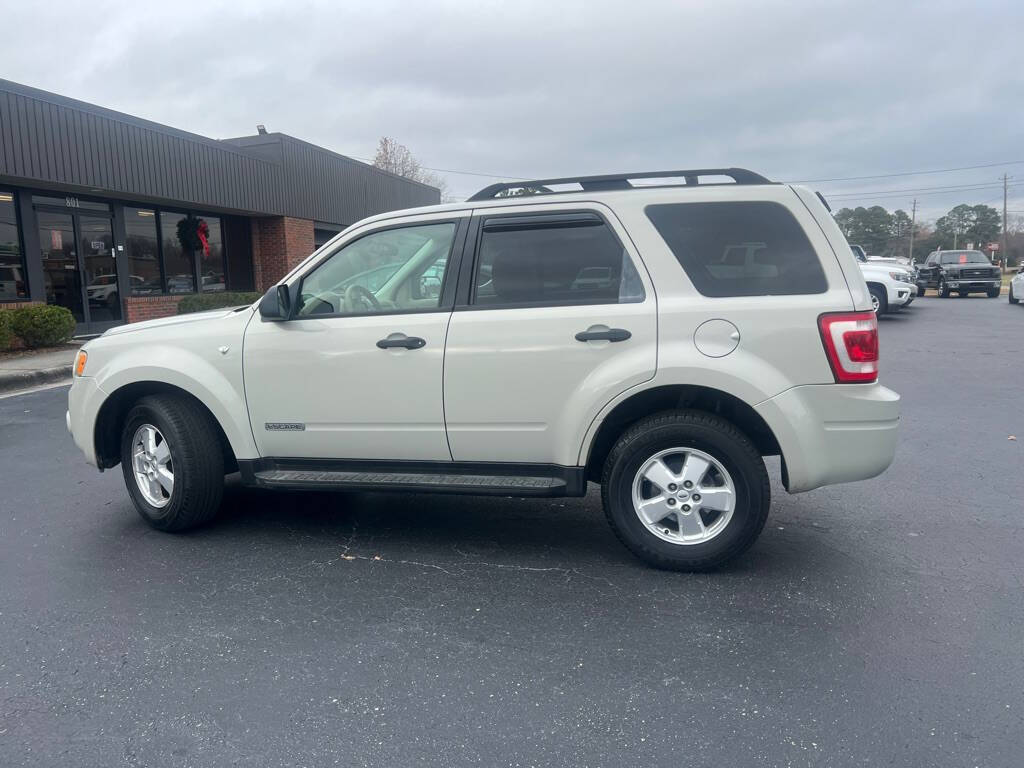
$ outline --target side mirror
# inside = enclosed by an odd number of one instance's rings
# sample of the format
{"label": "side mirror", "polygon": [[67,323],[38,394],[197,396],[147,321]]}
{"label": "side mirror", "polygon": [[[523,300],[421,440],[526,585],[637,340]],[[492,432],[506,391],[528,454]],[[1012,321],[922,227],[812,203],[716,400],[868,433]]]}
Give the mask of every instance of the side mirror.
{"label": "side mirror", "polygon": [[291,301],[289,289],[285,283],[271,287],[262,298],[259,305],[259,311],[262,320],[277,322],[288,320],[291,316]]}

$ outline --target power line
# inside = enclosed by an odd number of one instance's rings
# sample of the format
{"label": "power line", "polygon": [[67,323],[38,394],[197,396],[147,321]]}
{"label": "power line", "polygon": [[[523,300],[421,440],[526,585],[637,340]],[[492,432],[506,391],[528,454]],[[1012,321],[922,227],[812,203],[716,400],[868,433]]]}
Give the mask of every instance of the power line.
{"label": "power line", "polygon": [[[977,185],[931,187],[912,189],[879,190],[866,192],[824,193],[830,199],[837,199],[841,201],[871,198],[885,198],[902,196],[907,194],[928,195],[970,192],[977,192],[992,189],[1001,188],[1002,184],[975,184]],[[1009,187],[1021,186],[1017,184]]]}
{"label": "power line", "polygon": [[817,179],[812,179],[791,181],[786,183],[820,183],[836,181],[862,180],[931,174],[1000,167],[1007,165],[1024,164],[1024,160],[1002,162],[952,168],[903,172],[885,174]]}

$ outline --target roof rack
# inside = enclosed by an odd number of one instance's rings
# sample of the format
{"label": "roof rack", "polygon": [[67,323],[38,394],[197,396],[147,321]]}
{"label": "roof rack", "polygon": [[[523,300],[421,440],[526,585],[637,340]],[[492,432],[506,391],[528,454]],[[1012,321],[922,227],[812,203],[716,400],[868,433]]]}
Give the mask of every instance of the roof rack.
{"label": "roof rack", "polygon": [[687,186],[698,185],[700,176],[724,176],[732,178],[737,185],[772,184],[770,180],[752,171],[741,168],[711,168],[709,169],[690,169],[573,177],[496,183],[482,189],[466,200],[471,201],[490,200],[501,192],[513,189],[529,188],[538,193],[555,193],[549,186],[565,184],[579,184],[583,191],[604,191],[633,189],[637,188],[629,182],[633,179],[684,178]]}

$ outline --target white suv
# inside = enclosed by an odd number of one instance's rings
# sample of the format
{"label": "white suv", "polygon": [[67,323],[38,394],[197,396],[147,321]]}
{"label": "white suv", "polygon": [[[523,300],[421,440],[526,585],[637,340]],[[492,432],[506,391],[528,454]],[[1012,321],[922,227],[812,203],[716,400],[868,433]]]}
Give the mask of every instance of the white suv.
{"label": "white suv", "polygon": [[[781,455],[782,483],[790,493],[877,476],[894,458],[900,396],[878,383],[878,329],[866,283],[843,235],[814,193],[739,169],[711,169],[539,181],[489,186],[463,203],[386,213],[355,224],[312,254],[253,306],[119,326],[82,348],[69,398],[68,426],[88,461],[102,469],[121,464],[131,498],[143,518],[160,530],[181,530],[209,519],[218,509],[225,472],[239,471],[244,484],[287,489],[371,489],[528,496],[583,496],[589,481],[601,484],[605,514],[625,546],[656,567],[694,570],[714,567],[748,549],[765,524],[771,492],[763,456]],[[699,183],[726,175],[733,183]]]}

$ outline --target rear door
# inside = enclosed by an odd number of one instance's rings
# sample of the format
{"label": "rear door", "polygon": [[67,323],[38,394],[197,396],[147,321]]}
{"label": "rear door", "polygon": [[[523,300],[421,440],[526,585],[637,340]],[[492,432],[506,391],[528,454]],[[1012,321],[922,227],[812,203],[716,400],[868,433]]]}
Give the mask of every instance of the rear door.
{"label": "rear door", "polygon": [[448,439],[454,460],[576,465],[584,432],[604,405],[622,392],[655,376],[657,357],[657,306],[653,286],[627,235],[610,210],[597,204],[571,205],[548,204],[477,210],[471,225],[466,259],[460,277],[456,308],[449,325],[445,356],[444,399]]}

